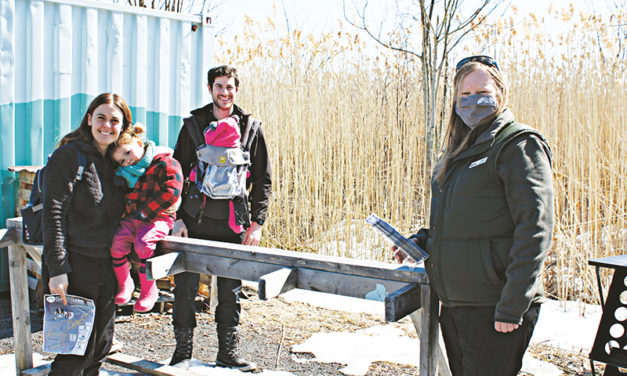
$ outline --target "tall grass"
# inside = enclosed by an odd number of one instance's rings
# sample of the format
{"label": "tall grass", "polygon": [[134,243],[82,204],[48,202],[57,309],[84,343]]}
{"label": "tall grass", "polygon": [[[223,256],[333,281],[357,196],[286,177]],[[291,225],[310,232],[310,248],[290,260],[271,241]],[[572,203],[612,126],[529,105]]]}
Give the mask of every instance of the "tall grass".
{"label": "tall grass", "polygon": [[[424,168],[424,129],[419,64],[402,56],[383,51],[375,56],[365,51],[359,38],[342,30],[316,38],[296,32],[280,34],[274,24],[256,25],[251,22],[235,48],[223,45],[217,61],[238,65],[242,81],[239,104],[263,121],[273,165],[274,187],[264,241],[267,246],[384,261],[390,261],[389,245],[374,236],[363,220],[369,213],[376,213],[404,232],[409,233],[427,225],[430,172]],[[500,68],[507,74],[510,87],[509,106],[520,121],[536,127],[548,138],[553,151],[556,220],[554,242],[547,259],[545,276],[549,293],[559,298],[595,301],[597,296],[593,269],[587,263],[590,259],[625,253],[627,234],[627,85],[624,61],[602,62],[598,56],[583,53],[549,64],[539,56],[547,53],[536,38],[534,50],[520,53],[520,49],[507,46],[512,40],[505,40],[504,49],[517,50]],[[254,34],[273,32],[278,37],[260,44]],[[591,38],[577,41],[593,49]]]}

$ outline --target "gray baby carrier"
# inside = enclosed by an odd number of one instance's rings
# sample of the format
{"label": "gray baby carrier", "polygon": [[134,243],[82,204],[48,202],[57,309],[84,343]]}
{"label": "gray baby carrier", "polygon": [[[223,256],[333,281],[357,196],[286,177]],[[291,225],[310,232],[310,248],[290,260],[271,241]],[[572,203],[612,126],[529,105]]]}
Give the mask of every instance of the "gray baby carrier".
{"label": "gray baby carrier", "polygon": [[201,130],[194,118],[188,118],[195,126],[195,131],[190,132],[195,145],[198,162],[196,169],[196,184],[199,191],[211,199],[223,199],[230,200],[238,196],[244,196],[246,192],[246,182],[250,160],[249,149],[260,122],[249,116],[245,130],[242,134],[239,147],[224,147],[207,144],[200,138]]}

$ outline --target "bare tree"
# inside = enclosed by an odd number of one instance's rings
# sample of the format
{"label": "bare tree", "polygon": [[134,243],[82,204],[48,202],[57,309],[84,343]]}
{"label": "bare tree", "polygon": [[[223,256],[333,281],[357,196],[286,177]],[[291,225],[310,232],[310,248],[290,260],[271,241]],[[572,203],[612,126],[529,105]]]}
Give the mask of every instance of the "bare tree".
{"label": "bare tree", "polygon": [[[621,63],[619,68],[623,73],[625,70],[625,66],[623,63],[627,57],[627,25],[625,17],[626,17],[627,1],[625,0],[615,0],[606,4],[608,10],[612,15],[610,19],[610,23],[605,25],[597,34],[597,44],[604,63],[607,63],[608,58],[612,58]],[[614,56],[607,56],[606,46],[602,41],[602,34],[607,31],[613,31],[615,34],[615,40],[616,44]]]}
{"label": "bare tree", "polygon": [[[382,46],[418,59],[421,63],[422,71],[423,106],[425,123],[426,166],[429,171],[436,155],[435,147],[442,129],[446,104],[449,55],[459,44],[461,40],[485,20],[486,16],[493,12],[503,1],[499,0],[486,0],[474,1],[472,9],[462,12],[462,0],[395,0],[393,12],[395,13],[392,21],[381,15],[381,8],[370,9],[370,0],[351,0],[352,9],[347,9],[347,1],[343,0],[344,18],[353,26],[363,31]],[[441,110],[438,114],[438,103],[441,98]],[[386,8],[391,3],[385,0]]]}

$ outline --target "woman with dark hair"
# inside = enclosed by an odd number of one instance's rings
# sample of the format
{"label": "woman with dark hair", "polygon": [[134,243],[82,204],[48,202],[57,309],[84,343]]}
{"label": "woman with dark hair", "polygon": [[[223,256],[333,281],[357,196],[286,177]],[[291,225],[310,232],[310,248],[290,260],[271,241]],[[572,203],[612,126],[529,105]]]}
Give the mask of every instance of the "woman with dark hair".
{"label": "woman with dark hair", "polygon": [[[114,299],[117,287],[109,250],[124,209],[124,186],[114,184],[114,170],[116,166],[107,156],[108,149],[132,122],[131,113],[124,99],[116,94],[105,93],[98,96],[90,104],[79,128],[64,136],[46,165],[43,217],[44,223],[44,261],[49,279],[48,285],[51,293],[60,295],[66,304],[66,293],[94,300],[96,308],[94,325],[84,356],[58,354],[52,364],[50,375],[98,375],[100,366],[112,346],[115,308]],[[76,181],[79,151],[87,159],[81,181]]]}
{"label": "woman with dark hair", "polygon": [[[535,326],[544,296],[542,273],[543,262],[551,243],[553,227],[553,193],[550,149],[545,139],[534,129],[516,122],[512,113],[506,106],[507,90],[496,62],[488,56],[472,56],[457,63],[454,85],[454,99],[442,154],[433,171],[430,225],[410,237],[429,254],[425,266],[430,282],[441,302],[440,322],[451,370],[454,376],[494,375],[499,376],[516,375],[522,366],[522,360]],[[402,261],[407,255],[394,248],[396,260]]]}

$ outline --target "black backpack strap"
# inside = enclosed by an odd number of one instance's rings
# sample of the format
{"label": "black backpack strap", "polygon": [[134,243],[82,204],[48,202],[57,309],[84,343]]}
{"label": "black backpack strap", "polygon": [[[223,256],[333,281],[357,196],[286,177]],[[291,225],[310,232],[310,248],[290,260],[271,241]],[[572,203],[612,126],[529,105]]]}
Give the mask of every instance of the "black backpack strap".
{"label": "black backpack strap", "polygon": [[249,115],[248,114],[246,126],[243,132],[241,138],[241,146],[244,151],[249,151],[253,141],[259,128],[261,125],[261,121],[258,120]]}
{"label": "black backpack strap", "polygon": [[202,135],[202,131],[199,126],[194,116],[192,116],[184,119],[184,125],[194,144],[194,149],[197,150],[200,146],[204,144],[204,141]]}
{"label": "black backpack strap", "polygon": [[77,151],[78,166],[77,167],[77,174],[75,180],[75,181],[79,181],[82,180],[83,173],[86,166],[87,165],[86,158],[85,154],[77,148],[74,149]]}
{"label": "black backpack strap", "polygon": [[506,139],[513,138],[521,134],[526,133],[538,133],[534,129],[528,126],[516,122],[512,122],[499,131],[496,135],[494,142],[495,145]]}

